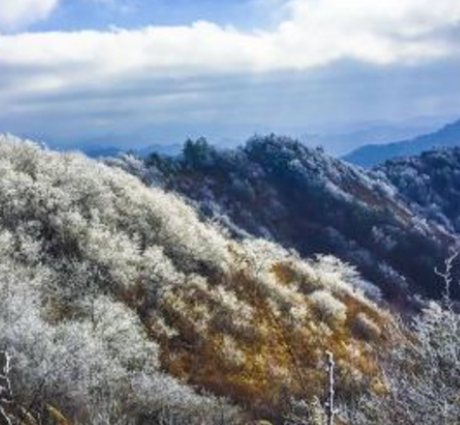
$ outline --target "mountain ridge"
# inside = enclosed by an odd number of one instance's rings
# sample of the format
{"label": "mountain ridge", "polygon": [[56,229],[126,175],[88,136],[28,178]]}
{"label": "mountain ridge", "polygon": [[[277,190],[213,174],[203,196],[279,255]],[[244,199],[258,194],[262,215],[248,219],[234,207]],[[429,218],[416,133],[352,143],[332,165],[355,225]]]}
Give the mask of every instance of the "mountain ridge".
{"label": "mountain ridge", "polygon": [[[186,144],[182,157],[169,159],[154,155],[143,163],[133,158],[120,159],[114,163],[148,182],[178,193],[193,201],[205,216],[213,218],[244,239],[248,234],[270,239],[307,257],[316,254],[333,255],[355,266],[371,282],[378,285],[388,299],[397,304],[407,302],[415,292],[435,296],[441,288],[434,287],[430,276],[437,263],[442,263],[450,248],[459,244],[459,237],[415,211],[382,172],[361,170],[341,161],[328,156],[320,149],[311,149],[292,139],[274,136],[252,138],[246,145],[234,150],[217,151],[203,139]],[[411,252],[416,249],[418,254],[415,258]]]}
{"label": "mountain ridge", "polygon": [[452,233],[460,233],[459,209],[460,187],[460,146],[451,148],[442,148],[424,152],[420,155],[390,160],[376,168],[377,172],[382,172],[394,186],[398,188],[399,193],[406,198],[413,208],[425,217],[442,225]]}
{"label": "mountain ridge", "polygon": [[460,144],[460,120],[446,125],[437,131],[411,139],[399,142],[395,142],[387,144],[367,145],[361,147],[344,156],[344,160],[353,164],[365,167],[370,167],[378,165],[386,161],[400,157],[412,156],[439,147],[452,147]]}

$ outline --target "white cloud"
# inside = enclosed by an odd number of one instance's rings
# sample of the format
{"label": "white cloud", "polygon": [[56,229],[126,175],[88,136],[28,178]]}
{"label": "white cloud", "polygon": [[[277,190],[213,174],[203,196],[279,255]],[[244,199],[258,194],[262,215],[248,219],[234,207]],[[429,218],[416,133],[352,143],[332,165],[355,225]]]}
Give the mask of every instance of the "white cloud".
{"label": "white cloud", "polygon": [[55,8],[58,4],[60,0],[0,0],[0,29],[10,29],[27,26],[32,23],[46,18]]}
{"label": "white cloud", "polygon": [[460,2],[456,0],[438,0],[435,5],[432,0],[318,0],[292,0],[287,3],[292,15],[292,21],[281,25],[280,32],[286,41],[297,39],[300,47],[302,40],[312,40],[310,46],[316,53],[327,52],[335,56],[350,57],[377,63],[389,63],[397,61],[409,61],[423,59],[448,53],[454,47],[447,43],[439,32],[450,28],[460,22]]}
{"label": "white cloud", "polygon": [[[456,0],[438,0],[434,8],[431,0],[292,0],[284,3],[283,7],[289,11],[289,16],[272,31],[243,32],[231,27],[224,28],[208,22],[199,22],[184,27],[152,27],[136,30],[121,30],[106,32],[88,31],[68,33],[24,34],[0,37],[0,65],[35,66],[44,66],[51,69],[66,66],[78,65],[85,66],[92,75],[128,75],[137,72],[169,73],[175,71],[188,73],[213,72],[241,72],[268,71],[284,69],[304,69],[325,64],[338,59],[349,58],[376,63],[410,62],[447,54],[453,47],[439,32],[458,23],[460,18],[460,2]],[[54,7],[58,0],[1,0],[4,19],[12,22],[27,9],[23,21],[45,15]]]}

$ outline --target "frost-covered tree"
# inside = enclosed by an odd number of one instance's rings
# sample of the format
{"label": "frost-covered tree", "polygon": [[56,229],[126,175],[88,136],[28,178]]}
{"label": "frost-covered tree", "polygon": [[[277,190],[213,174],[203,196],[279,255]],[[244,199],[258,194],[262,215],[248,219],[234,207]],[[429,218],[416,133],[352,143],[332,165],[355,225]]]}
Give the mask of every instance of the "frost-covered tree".
{"label": "frost-covered tree", "polygon": [[446,270],[436,273],[443,278],[446,289],[446,295],[442,303],[431,301],[415,319],[408,334],[400,334],[400,341],[389,354],[382,355],[382,365],[384,372],[383,387],[379,393],[364,397],[359,403],[348,410],[348,420],[352,423],[358,425],[371,423],[376,424],[414,425],[423,423],[427,425],[452,424],[460,423],[460,314],[448,296],[453,282],[451,272],[455,254],[446,260]]}
{"label": "frost-covered tree", "polygon": [[451,149],[442,148],[425,152],[418,156],[392,160],[378,167],[378,171],[396,186],[400,192],[420,214],[431,220],[436,221],[445,228],[458,233],[460,229],[460,222],[459,218],[460,210],[459,204],[460,178],[460,149],[456,147]]}

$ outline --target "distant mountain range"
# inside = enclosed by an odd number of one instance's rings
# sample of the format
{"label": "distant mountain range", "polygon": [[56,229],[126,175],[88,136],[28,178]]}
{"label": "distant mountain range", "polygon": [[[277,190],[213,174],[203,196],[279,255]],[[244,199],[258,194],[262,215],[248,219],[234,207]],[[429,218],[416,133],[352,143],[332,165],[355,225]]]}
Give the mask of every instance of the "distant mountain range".
{"label": "distant mountain range", "polygon": [[374,145],[365,145],[351,152],[343,158],[347,162],[364,167],[370,167],[378,165],[388,160],[400,157],[405,157],[419,154],[425,151],[440,147],[454,147],[460,145],[460,120],[448,125],[437,131],[408,140],[386,144]]}
{"label": "distant mountain range", "polygon": [[355,149],[359,146],[370,144],[375,145],[380,144],[384,144],[395,141],[411,139],[421,134],[425,134],[439,128],[440,124],[439,120],[434,121],[427,117],[425,122],[421,119],[398,124],[378,123],[366,123],[355,126],[357,127],[345,128],[340,131],[323,132],[316,134],[302,134],[299,139],[308,146],[322,146],[329,153],[334,156],[339,157],[347,154]]}

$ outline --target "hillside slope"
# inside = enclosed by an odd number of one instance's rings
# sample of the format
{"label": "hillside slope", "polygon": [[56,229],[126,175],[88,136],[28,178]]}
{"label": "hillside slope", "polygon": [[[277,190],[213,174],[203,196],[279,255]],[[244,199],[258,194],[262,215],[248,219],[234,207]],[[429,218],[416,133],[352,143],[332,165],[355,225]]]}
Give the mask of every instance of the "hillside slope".
{"label": "hillside slope", "polygon": [[289,408],[289,400],[324,395],[327,377],[324,371],[325,351],[332,350],[337,361],[337,388],[343,397],[352,398],[364,390],[380,386],[376,352],[384,350],[390,343],[391,318],[362,296],[362,281],[352,269],[329,257],[305,262],[275,244],[252,238],[237,243],[216,225],[200,220],[196,212],[179,197],[156,188],[148,188],[132,175],[77,155],[52,153],[29,142],[1,138],[0,151],[0,351],[7,351],[12,359],[12,382],[17,403],[38,412],[53,406],[75,422],[95,424],[120,423],[230,424],[261,416],[280,424]]}
{"label": "hillside slope", "polygon": [[389,161],[376,169],[387,176],[389,180],[410,203],[412,208],[429,219],[437,222],[453,233],[460,233],[460,147],[450,149],[440,149],[426,152],[418,156],[411,157]]}
{"label": "hillside slope", "polygon": [[387,144],[371,145],[367,145],[357,149],[344,157],[344,161],[365,167],[370,167],[375,166],[389,160],[400,157],[414,156],[426,151],[441,147],[454,147],[460,145],[460,120],[448,125],[438,131],[409,140]]}
{"label": "hillside slope", "polygon": [[270,136],[265,138],[253,138],[244,147],[231,151],[219,152],[202,140],[186,144],[183,159],[169,159],[153,156],[145,165],[129,157],[114,162],[147,181],[180,192],[196,202],[203,213],[218,220],[243,239],[248,234],[271,239],[288,248],[295,248],[303,257],[318,254],[331,254],[354,265],[370,281],[378,285],[387,299],[396,305],[409,303],[415,293],[435,297],[440,295],[443,286],[433,286],[432,273],[435,266],[442,263],[450,247],[458,245],[458,237],[414,212],[392,184],[378,173],[365,172],[326,155],[320,150],[313,150],[291,139]]}

